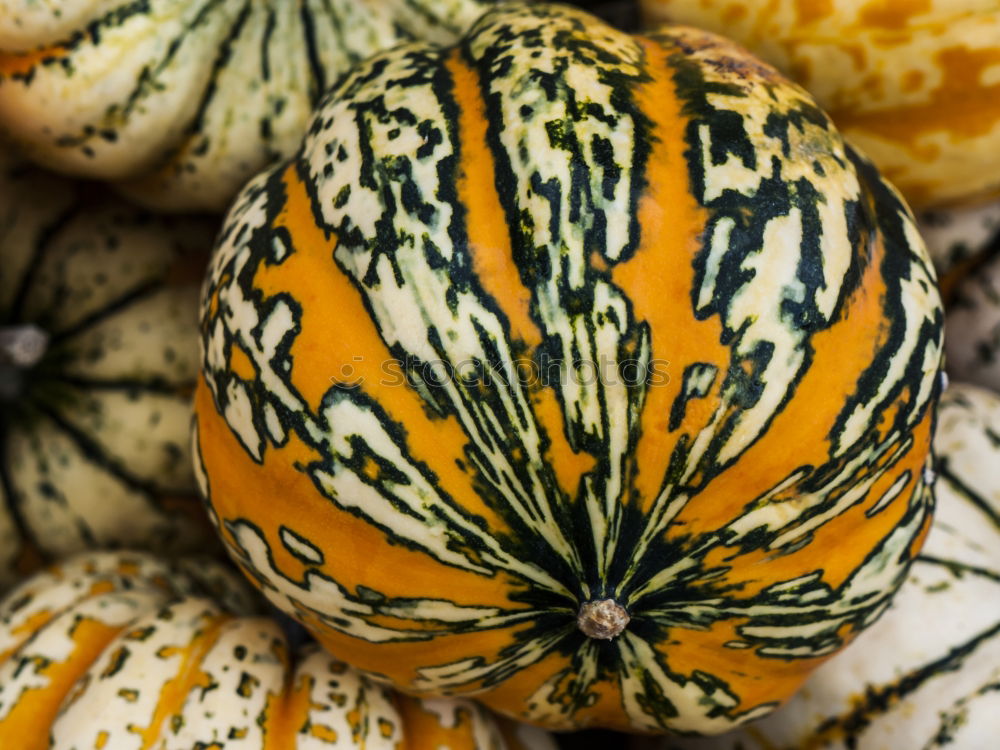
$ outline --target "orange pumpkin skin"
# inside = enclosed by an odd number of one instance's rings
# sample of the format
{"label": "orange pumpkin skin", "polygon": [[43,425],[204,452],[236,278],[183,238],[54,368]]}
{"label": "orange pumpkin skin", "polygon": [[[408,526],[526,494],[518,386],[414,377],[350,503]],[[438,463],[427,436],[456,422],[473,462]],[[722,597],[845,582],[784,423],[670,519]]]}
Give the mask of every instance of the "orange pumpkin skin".
{"label": "orange pumpkin skin", "polygon": [[718,732],[766,712],[788,697],[819,663],[877,617],[902,579],[926,529],[932,495],[924,480],[940,364],[941,311],[931,267],[908,211],[867,162],[853,155],[804,92],[722,39],[682,27],[633,38],[565,6],[514,4],[488,13],[457,47],[404,46],[362,65],[329,95],[296,158],[253,181],[238,200],[220,237],[203,298],[203,378],[196,396],[196,453],[204,492],[230,553],[276,605],[301,620],[332,653],[413,693],[470,694],[502,712],[554,728],[600,725],[644,731]]}
{"label": "orange pumpkin skin", "polygon": [[1000,11],[996,4],[977,0],[776,0],[766,3],[747,3],[740,0],[640,0],[642,13],[647,24],[670,22],[691,24],[732,37],[806,87],[830,114],[844,136],[863,149],[915,207],[975,201],[1000,194],[1000,82],[994,72],[1000,61]]}
{"label": "orange pumpkin skin", "polygon": [[975,750],[992,747],[1000,731],[1000,715],[996,710],[996,686],[1000,677],[1000,582],[996,562],[1000,546],[1000,474],[995,470],[1000,463],[1000,394],[965,383],[952,382],[939,401],[934,446],[937,470],[935,517],[925,545],[887,613],[848,649],[823,665],[784,707],[762,720],[728,734],[707,738],[643,738],[626,745],[629,750],[886,750],[910,748],[925,750]]}

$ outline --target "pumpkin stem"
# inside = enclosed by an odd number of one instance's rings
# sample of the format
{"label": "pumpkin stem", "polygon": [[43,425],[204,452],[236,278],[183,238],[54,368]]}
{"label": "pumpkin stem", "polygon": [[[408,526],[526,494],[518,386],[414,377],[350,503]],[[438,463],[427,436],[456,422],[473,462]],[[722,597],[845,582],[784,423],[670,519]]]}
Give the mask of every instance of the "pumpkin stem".
{"label": "pumpkin stem", "polygon": [[612,599],[586,602],[581,605],[577,618],[578,627],[587,636],[596,639],[610,640],[621,634],[629,623],[630,619],[626,609]]}
{"label": "pumpkin stem", "polygon": [[23,369],[31,368],[43,358],[49,343],[49,336],[45,331],[34,325],[0,326],[0,364],[8,364]]}
{"label": "pumpkin stem", "polygon": [[[49,343],[49,337],[46,332],[34,325],[15,325],[13,326],[0,326],[0,402],[12,402],[19,399],[25,386],[25,371],[37,364],[43,358]],[[4,425],[0,424],[0,432]]]}

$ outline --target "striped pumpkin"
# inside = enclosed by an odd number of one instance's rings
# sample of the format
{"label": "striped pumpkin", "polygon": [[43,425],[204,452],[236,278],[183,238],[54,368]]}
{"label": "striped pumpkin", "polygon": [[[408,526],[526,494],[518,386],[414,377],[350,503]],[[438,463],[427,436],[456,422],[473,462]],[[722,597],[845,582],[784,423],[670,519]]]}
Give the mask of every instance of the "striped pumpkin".
{"label": "striped pumpkin", "polygon": [[123,193],[148,205],[171,210],[221,210],[247,180],[276,157],[290,155],[302,136],[308,117],[321,94],[354,62],[403,40],[425,38],[444,42],[466,28],[482,10],[481,0],[149,0],[64,0],[55,3],[30,0],[0,0],[0,127],[37,161],[56,171],[119,182]]}
{"label": "striped pumpkin", "polygon": [[200,548],[214,536],[198,501],[189,448],[190,400],[198,368],[197,292],[214,227],[209,223],[187,219],[165,222],[148,216],[85,185],[70,183],[18,165],[0,153],[0,544],[0,590],[44,560],[98,545],[140,545],[166,552]]}
{"label": "striped pumpkin", "polygon": [[278,606],[301,619],[331,652],[415,692],[475,695],[489,706],[543,725],[718,732],[770,710],[887,605],[926,529],[930,497],[924,478],[940,357],[942,316],[930,263],[907,209],[868,163],[850,151],[806,94],[722,39],[684,28],[631,38],[568,6],[517,3],[489,12],[457,46],[409,45],[374,57],[345,78],[324,101],[296,158],[254,180],[238,199],[221,234],[203,299],[203,380],[196,395],[198,468],[217,523],[232,554]]}
{"label": "striped pumpkin", "polygon": [[1000,391],[1000,243],[987,258],[974,266],[955,284],[946,319],[946,353],[949,374],[956,379]]}
{"label": "striped pumpkin", "polygon": [[1000,194],[1000,81],[994,72],[1000,63],[1000,6],[981,0],[781,0],[751,3],[740,0],[639,0],[646,23],[653,25],[667,21],[687,23],[728,35],[772,63],[806,87],[827,110],[844,135],[865,150],[914,205],[945,204]]}
{"label": "striped pumpkin", "polygon": [[1000,464],[1000,396],[969,385],[953,385],[942,397],[934,446],[939,458],[936,516],[929,538],[889,611],[848,649],[818,670],[789,704],[762,721],[738,732],[709,740],[676,740],[636,744],[648,750],[885,750],[917,749],[982,750],[994,747],[1000,734],[1000,717],[995,709],[1000,676],[1000,476],[996,469]]}
{"label": "striped pumpkin", "polygon": [[359,748],[367,750],[555,750],[555,743],[543,731],[494,719],[477,705],[461,700],[420,700],[399,695],[366,679],[311,645],[292,657],[286,637],[274,619],[253,615],[253,598],[234,574],[216,563],[188,560],[170,565],[146,553],[104,552],[79,555],[26,581],[0,601],[0,746],[14,750],[145,750],[313,750]]}

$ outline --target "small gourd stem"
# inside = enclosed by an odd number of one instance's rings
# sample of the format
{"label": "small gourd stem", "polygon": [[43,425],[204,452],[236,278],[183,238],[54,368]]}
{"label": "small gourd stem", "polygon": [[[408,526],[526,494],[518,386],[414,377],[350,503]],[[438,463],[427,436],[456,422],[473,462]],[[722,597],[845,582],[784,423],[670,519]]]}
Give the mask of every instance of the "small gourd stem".
{"label": "small gourd stem", "polygon": [[28,369],[39,363],[46,353],[49,343],[49,335],[42,329],[32,324],[0,326],[0,364],[11,365],[20,369]]}
{"label": "small gourd stem", "polygon": [[584,634],[591,638],[603,640],[611,640],[623,632],[630,621],[630,617],[624,607],[612,599],[585,602],[581,605],[577,617],[577,625]]}
{"label": "small gourd stem", "polygon": [[40,362],[45,356],[49,343],[49,335],[39,327],[29,324],[0,326],[0,404],[17,402],[22,398],[29,376],[28,371]]}

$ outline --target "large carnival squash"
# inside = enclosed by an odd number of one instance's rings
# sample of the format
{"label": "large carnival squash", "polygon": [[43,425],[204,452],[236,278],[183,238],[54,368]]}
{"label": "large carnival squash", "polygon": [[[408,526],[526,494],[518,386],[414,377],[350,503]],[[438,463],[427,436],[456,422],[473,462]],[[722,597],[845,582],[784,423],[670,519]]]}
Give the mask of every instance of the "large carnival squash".
{"label": "large carnival squash", "polygon": [[935,447],[939,461],[935,519],[926,544],[887,613],[846,650],[821,667],[787,705],[760,722],[728,735],[702,740],[678,740],[636,744],[649,750],[867,750],[939,749],[978,750],[994,747],[1000,734],[1000,716],[996,709],[1000,670],[1000,472],[1000,442],[1000,396],[969,385],[952,385],[942,398]]}
{"label": "large carnival squash", "polygon": [[93,546],[141,546],[167,553],[201,548],[215,536],[204,518],[194,479],[189,448],[190,401],[198,371],[197,298],[214,226],[210,223],[185,218],[168,222],[149,216],[89,185],[73,183],[16,164],[0,151],[0,591],[44,560]]}
{"label": "large carnival squash", "polygon": [[130,197],[161,209],[222,209],[248,179],[278,156],[287,156],[295,149],[318,97],[352,64],[374,52],[413,38],[447,41],[469,26],[484,8],[480,0],[153,0],[64,0],[56,3],[27,0],[0,0],[0,130],[19,143],[34,160],[60,172],[123,182],[121,189]]}
{"label": "large carnival squash", "polygon": [[656,731],[718,732],[766,712],[790,695],[816,666],[877,617],[904,576],[928,523],[931,495],[924,478],[939,380],[942,316],[931,265],[907,208],[869,163],[851,151],[805,93],[722,38],[682,27],[634,38],[566,6],[515,3],[487,13],[457,46],[407,45],[371,58],[326,97],[296,158],[251,182],[234,206],[218,242],[203,300],[203,379],[196,397],[198,473],[231,553],[277,605],[300,619],[333,654],[416,693],[469,694],[504,712],[555,727],[598,725]]}
{"label": "large carnival squash", "polygon": [[646,22],[652,25],[666,21],[691,24],[722,33],[742,43],[804,85],[829,112],[843,135],[864,149],[914,205],[952,203],[1000,194],[1000,80],[995,73],[1000,62],[1000,5],[982,0],[781,0],[748,3],[743,0],[639,0]]}
{"label": "large carnival squash", "polygon": [[420,700],[394,694],[324,654],[313,643],[292,656],[286,636],[274,619],[255,615],[253,597],[234,573],[210,561],[183,560],[172,565],[143,552],[81,554],[29,579],[0,601],[0,746],[14,750],[146,750],[312,750],[362,748],[366,750],[556,750],[551,737],[540,730],[493,718],[481,708],[465,700]]}

